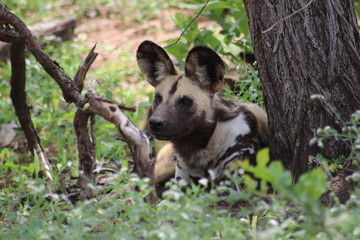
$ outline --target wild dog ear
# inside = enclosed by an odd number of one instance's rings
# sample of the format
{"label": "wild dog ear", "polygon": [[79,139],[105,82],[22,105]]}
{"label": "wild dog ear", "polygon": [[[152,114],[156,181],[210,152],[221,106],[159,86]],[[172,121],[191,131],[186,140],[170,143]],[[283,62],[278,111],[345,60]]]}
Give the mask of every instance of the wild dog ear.
{"label": "wild dog ear", "polygon": [[223,77],[225,73],[225,67],[224,63],[217,53],[211,49],[207,47],[203,46],[199,46],[192,49],[189,53],[186,59],[185,64],[185,76],[191,79],[197,84],[211,92],[216,92],[220,90],[223,86]]}
{"label": "wild dog ear", "polygon": [[139,46],[136,54],[137,58],[138,65],[140,69],[145,75],[148,82],[154,87],[162,80],[167,76],[172,75],[177,75],[176,70],[170,58],[163,48],[150,41],[143,41]]}

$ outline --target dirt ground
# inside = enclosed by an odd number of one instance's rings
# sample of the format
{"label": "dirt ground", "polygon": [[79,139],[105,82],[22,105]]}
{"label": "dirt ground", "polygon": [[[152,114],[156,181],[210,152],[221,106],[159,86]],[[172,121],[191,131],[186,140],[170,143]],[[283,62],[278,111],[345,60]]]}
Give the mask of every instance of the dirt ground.
{"label": "dirt ground", "polygon": [[[110,64],[119,57],[117,54],[119,49],[122,49],[131,55],[135,56],[137,48],[143,40],[150,40],[161,46],[165,46],[164,41],[178,38],[180,33],[171,17],[180,12],[181,13],[186,16],[196,16],[192,11],[175,9],[166,9],[161,13],[157,19],[141,22],[143,23],[126,23],[120,19],[114,19],[106,17],[107,13],[100,13],[99,16],[92,18],[83,17],[77,25],[75,32],[78,38],[84,39],[88,44],[90,49],[93,44],[97,43],[97,51],[99,54],[93,66],[94,67],[100,67],[105,62],[109,62]],[[206,20],[202,17],[201,20],[202,24],[205,24]]]}

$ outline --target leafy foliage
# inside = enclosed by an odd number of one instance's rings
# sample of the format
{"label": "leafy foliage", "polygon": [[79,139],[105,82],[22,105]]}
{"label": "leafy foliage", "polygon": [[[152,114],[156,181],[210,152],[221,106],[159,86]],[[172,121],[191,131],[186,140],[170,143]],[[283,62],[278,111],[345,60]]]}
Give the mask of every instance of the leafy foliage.
{"label": "leafy foliage", "polygon": [[[224,1],[216,0],[214,1],[210,1],[204,10],[202,15],[216,22],[216,26],[211,24],[200,28],[197,22],[193,22],[183,34],[183,41],[173,46],[168,47],[167,51],[174,55],[182,65],[187,53],[189,49],[197,45],[206,45],[225,56],[229,56],[231,60],[236,63],[242,62],[239,55],[234,54],[240,50],[247,51],[251,51],[252,49],[247,22],[246,12],[242,0],[226,0]],[[191,21],[193,17],[186,18],[180,14],[176,14],[173,19],[177,25],[180,31],[184,31]],[[196,13],[199,12],[205,2],[206,1],[192,1],[197,4],[199,4],[195,11]],[[175,40],[170,40],[166,42],[171,44]]]}

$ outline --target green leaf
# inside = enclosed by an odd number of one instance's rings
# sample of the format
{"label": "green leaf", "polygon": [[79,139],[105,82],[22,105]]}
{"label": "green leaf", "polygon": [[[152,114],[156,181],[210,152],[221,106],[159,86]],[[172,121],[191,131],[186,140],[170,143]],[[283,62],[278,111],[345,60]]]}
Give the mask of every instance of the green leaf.
{"label": "green leaf", "polygon": [[307,198],[315,200],[319,199],[321,195],[325,192],[326,188],[326,176],[322,169],[320,168],[316,168],[310,172],[303,174],[299,179],[294,188],[295,192],[304,199],[306,200]]}
{"label": "green leaf", "polygon": [[258,151],[256,158],[257,166],[261,167],[265,167],[269,162],[270,161],[269,148],[265,148]]}
{"label": "green leaf", "polygon": [[263,180],[268,181],[266,182],[273,183],[274,181],[274,177],[271,173],[268,168],[259,167],[257,166],[254,170],[254,175],[255,177],[260,179]]}
{"label": "green leaf", "polygon": [[255,190],[257,186],[257,182],[250,176],[246,174],[243,175],[244,181],[244,182],[246,186],[249,190]]}
{"label": "green leaf", "polygon": [[184,29],[186,27],[186,23],[185,19],[183,15],[179,13],[176,13],[174,17],[172,17],[172,18],[177,25],[182,29]]}

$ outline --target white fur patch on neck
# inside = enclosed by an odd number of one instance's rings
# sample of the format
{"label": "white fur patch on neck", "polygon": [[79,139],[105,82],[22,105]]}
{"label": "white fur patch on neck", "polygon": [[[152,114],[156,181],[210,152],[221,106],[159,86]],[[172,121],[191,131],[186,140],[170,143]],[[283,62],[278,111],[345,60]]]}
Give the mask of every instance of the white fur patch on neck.
{"label": "white fur patch on neck", "polygon": [[216,147],[222,148],[225,146],[231,146],[236,142],[236,138],[239,136],[243,136],[250,133],[251,130],[249,125],[246,121],[245,119],[245,115],[241,112],[237,117],[229,121],[222,122],[218,122],[213,135],[214,141],[216,138],[216,142],[222,146],[218,146]]}

